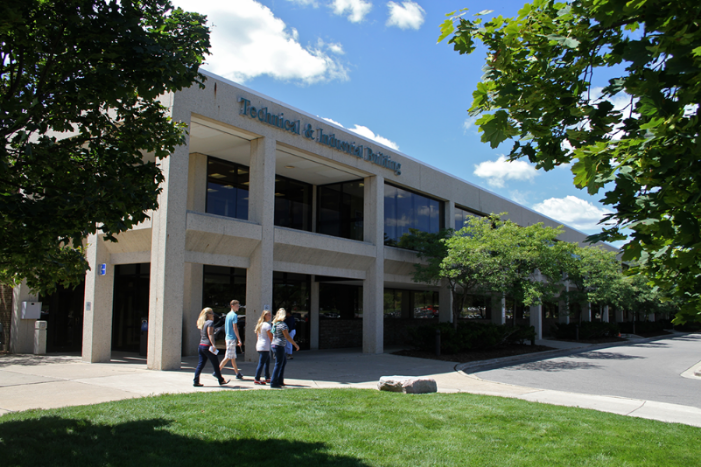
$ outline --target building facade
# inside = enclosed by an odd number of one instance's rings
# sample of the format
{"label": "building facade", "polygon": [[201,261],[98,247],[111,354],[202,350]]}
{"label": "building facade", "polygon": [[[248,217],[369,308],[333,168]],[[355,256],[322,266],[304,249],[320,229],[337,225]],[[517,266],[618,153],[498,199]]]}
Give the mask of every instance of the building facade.
{"label": "building facade", "polygon": [[[432,232],[444,227],[461,227],[466,216],[505,212],[520,226],[541,222],[554,227],[559,223],[449,174],[309,114],[209,73],[204,90],[196,86],[164,97],[173,119],[189,125],[188,141],[159,164],[165,177],[157,211],[150,213],[151,220],[119,235],[117,243],[105,242],[98,234],[87,239],[87,254],[91,267],[80,293],[41,302],[49,317],[49,329],[63,329],[55,341],[81,349],[85,362],[109,361],[112,350],[133,350],[148,320],[148,368],[165,370],[179,368],[182,355],[195,355],[200,333],[194,324],[204,305],[224,313],[231,298],[242,301],[247,323],[255,324],[264,305],[284,306],[298,317],[298,337],[308,349],[359,346],[367,353],[379,353],[405,329],[397,323],[428,318],[450,321],[451,299],[448,288],[412,282],[415,253],[395,247],[397,240],[411,228]],[[34,322],[18,316],[18,304],[24,300],[35,300],[23,286],[14,289],[15,307],[12,324],[12,351],[29,353]],[[504,322],[506,310],[503,299],[487,303],[493,322]],[[546,312],[536,306],[527,313],[540,336]],[[586,235],[565,226],[561,240],[581,243]],[[253,325],[245,326],[245,342],[254,342]]]}

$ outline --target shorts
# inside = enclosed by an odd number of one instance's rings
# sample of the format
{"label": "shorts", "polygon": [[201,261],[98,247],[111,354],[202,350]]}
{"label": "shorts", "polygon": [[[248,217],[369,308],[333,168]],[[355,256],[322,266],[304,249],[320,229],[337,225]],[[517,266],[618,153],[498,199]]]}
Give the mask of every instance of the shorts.
{"label": "shorts", "polygon": [[236,358],[236,348],[237,340],[235,339],[233,340],[226,340],[226,350],[225,357],[226,359],[235,360]]}

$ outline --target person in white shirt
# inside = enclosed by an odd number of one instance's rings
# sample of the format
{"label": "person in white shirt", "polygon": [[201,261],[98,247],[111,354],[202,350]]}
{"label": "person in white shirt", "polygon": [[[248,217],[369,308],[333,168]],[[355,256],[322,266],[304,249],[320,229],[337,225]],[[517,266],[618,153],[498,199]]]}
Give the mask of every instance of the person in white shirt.
{"label": "person in white shirt", "polygon": [[[271,319],[271,313],[269,309],[264,309],[255,327],[255,333],[257,337],[256,349],[259,354],[259,360],[254,380],[254,384],[264,385],[270,382],[270,363],[271,341],[272,337],[270,321]],[[265,375],[265,380],[261,382],[260,377],[264,369]]]}

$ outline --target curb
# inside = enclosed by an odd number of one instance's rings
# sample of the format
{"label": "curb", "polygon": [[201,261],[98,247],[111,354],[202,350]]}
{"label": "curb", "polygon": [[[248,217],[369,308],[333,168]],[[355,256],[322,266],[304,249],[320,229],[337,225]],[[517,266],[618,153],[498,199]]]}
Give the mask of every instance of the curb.
{"label": "curb", "polygon": [[481,371],[488,367],[492,367],[496,368],[514,363],[528,363],[549,358],[554,358],[599,349],[644,343],[673,337],[676,335],[685,335],[689,333],[675,332],[674,334],[647,338],[642,338],[624,341],[598,344],[583,344],[583,346],[566,349],[558,349],[547,351],[531,353],[507,357],[458,364],[454,367],[455,371],[469,374],[470,372]]}

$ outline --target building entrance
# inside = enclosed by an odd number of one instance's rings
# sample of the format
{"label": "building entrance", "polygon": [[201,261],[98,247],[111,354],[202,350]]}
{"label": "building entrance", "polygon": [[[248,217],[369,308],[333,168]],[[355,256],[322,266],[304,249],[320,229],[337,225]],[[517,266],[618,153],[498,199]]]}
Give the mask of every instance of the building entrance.
{"label": "building entrance", "polygon": [[59,286],[54,293],[46,297],[40,297],[42,305],[41,314],[41,320],[47,321],[47,352],[80,352],[82,348],[83,320],[83,307],[85,284],[83,282],[72,289]]}
{"label": "building entrance", "polygon": [[148,319],[149,305],[150,273],[150,263],[115,265],[112,332],[112,350],[125,351],[139,351],[142,320]]}

